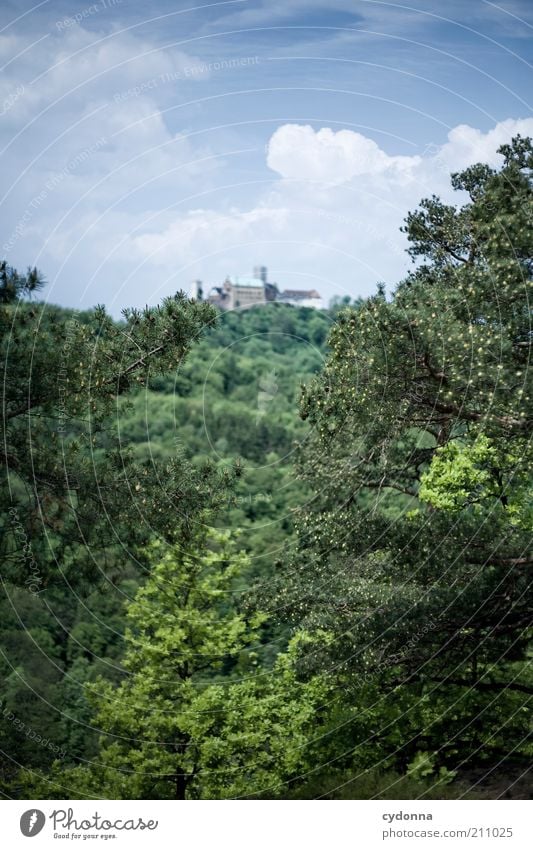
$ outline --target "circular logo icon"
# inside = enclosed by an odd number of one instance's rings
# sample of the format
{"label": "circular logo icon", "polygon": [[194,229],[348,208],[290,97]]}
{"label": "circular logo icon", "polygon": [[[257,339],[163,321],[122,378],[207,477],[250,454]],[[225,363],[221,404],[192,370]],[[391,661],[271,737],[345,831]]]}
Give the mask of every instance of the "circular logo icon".
{"label": "circular logo icon", "polygon": [[20,828],[23,835],[27,837],[32,837],[37,835],[43,829],[46,819],[45,814],[41,811],[37,809],[30,809],[23,813],[20,819]]}

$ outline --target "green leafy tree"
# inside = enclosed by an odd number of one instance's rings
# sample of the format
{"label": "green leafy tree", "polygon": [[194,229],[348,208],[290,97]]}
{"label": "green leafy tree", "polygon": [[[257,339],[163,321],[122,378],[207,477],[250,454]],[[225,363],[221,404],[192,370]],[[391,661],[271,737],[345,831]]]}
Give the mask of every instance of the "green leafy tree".
{"label": "green leafy tree", "polygon": [[219,798],[256,795],[295,779],[309,766],[309,744],[313,733],[318,733],[318,709],[328,693],[328,684],[318,675],[306,684],[296,678],[294,660],[299,644],[307,641],[304,633],[295,637],[288,652],[279,656],[271,670],[257,670],[257,651],[264,615],[239,613],[231,602],[236,583],[248,563],[247,555],[236,551],[227,533],[210,531],[207,550],[199,555],[160,543],[151,545],[152,570],[148,579],[128,608],[123,680],[117,686],[103,680],[87,686],[96,709],[95,723],[101,734],[101,754],[92,768],[56,769],[49,777],[28,775],[28,789],[35,795],[103,795],[110,798]]}
{"label": "green leafy tree", "polygon": [[[255,617],[248,627],[244,616],[236,612],[231,603],[231,588],[247,561],[245,555],[230,551],[228,535],[215,534],[212,549],[201,557],[172,547],[165,551],[160,543],[154,543],[151,550],[152,572],[145,586],[140,589],[128,610],[126,640],[128,646],[123,663],[127,676],[118,689],[98,685],[98,721],[103,731],[126,739],[110,739],[104,750],[103,763],[117,770],[123,784],[118,793],[134,798],[144,798],[154,793],[158,797],[184,798],[198,768],[199,744],[194,728],[198,699],[215,675],[237,662],[239,653],[251,642],[257,641],[260,618]],[[219,699],[213,710],[220,710],[223,700],[223,690],[215,686]]]}
{"label": "green leafy tree", "polygon": [[[0,602],[1,631],[0,664],[3,682],[0,700],[8,718],[2,723],[0,744],[3,752],[2,789],[11,796],[20,795],[18,765],[46,769],[61,751],[63,760],[92,755],[96,736],[86,729],[90,714],[82,684],[103,670],[112,676],[115,656],[113,617],[118,616],[118,633],[122,629],[123,611],[112,591],[126,573],[138,587],[143,546],[154,534],[171,541],[188,538],[223,498],[229,474],[200,459],[193,465],[182,450],[167,453],[161,460],[136,456],[120,435],[120,421],[131,396],[181,363],[201,332],[212,324],[216,314],[208,305],[189,302],[182,295],[166,299],[159,308],[127,311],[122,322],[113,321],[102,308],[78,313],[32,301],[45,282],[35,268],[22,275],[3,262],[0,266],[0,343],[2,355],[2,407],[0,463],[0,547],[4,596]],[[82,598],[73,602],[73,591]]]}

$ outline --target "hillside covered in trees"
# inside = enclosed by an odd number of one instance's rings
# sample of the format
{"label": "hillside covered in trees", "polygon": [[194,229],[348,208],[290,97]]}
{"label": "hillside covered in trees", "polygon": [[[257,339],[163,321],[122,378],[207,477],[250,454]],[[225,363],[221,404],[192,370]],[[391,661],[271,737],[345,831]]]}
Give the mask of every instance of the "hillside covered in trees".
{"label": "hillside covered in trees", "polygon": [[414,268],[388,298],[380,285],[374,297],[325,311],[274,304],[219,316],[213,307],[180,295],[115,322],[102,307],[81,314],[35,300],[44,283],[36,270],[21,275],[4,262],[0,269],[0,316],[3,376],[2,533],[0,789],[7,798],[187,799],[192,798],[520,798],[527,795],[531,747],[531,426],[532,146],[519,137],[501,149],[503,164],[499,171],[480,164],[452,176],[458,206],[427,198],[405,221]]}

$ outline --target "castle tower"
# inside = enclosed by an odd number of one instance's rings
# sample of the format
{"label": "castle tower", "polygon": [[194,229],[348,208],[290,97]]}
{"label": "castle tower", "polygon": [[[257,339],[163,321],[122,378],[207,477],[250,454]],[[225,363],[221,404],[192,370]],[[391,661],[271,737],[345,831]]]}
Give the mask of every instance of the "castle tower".
{"label": "castle tower", "polygon": [[261,280],[265,285],[267,282],[267,267],[263,266],[255,266],[253,270],[253,277]]}

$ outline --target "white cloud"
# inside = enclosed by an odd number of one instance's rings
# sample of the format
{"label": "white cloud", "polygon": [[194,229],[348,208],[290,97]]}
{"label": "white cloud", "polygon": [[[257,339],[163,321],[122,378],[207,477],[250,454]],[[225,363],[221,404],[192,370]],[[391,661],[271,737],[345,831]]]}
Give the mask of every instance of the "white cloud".
{"label": "white cloud", "polygon": [[492,129],[485,133],[466,124],[460,125],[451,130],[448,135],[448,142],[441,147],[438,153],[441,160],[449,166],[451,170],[464,168],[478,162],[484,162],[494,166],[501,164],[501,156],[496,152],[499,147],[518,134],[525,136],[533,136],[533,118],[519,119],[508,119],[499,123]]}
{"label": "white cloud", "polygon": [[316,131],[309,125],[285,124],[276,130],[268,144],[267,162],[270,168],[286,179],[304,179],[337,183],[347,182],[356,176],[378,174],[388,170],[401,172],[414,167],[419,161],[419,157],[389,156],[372,140],[357,132],[346,130],[333,131],[329,127]]}
{"label": "white cloud", "polygon": [[501,164],[501,156],[496,152],[499,147],[516,135],[533,136],[533,118],[521,119],[506,119],[485,133],[478,129],[465,124],[453,128],[448,134],[448,140],[443,146],[431,145],[427,150],[425,159],[419,156],[390,156],[371,139],[351,130],[334,131],[329,128],[314,129],[309,125],[285,124],[278,128],[269,140],[267,152],[267,165],[286,179],[314,181],[336,184],[347,183],[357,177],[382,175],[387,182],[418,180],[423,170],[436,170],[435,165],[448,166],[450,171],[466,167],[477,162],[486,162],[492,165]]}
{"label": "white cloud", "polygon": [[134,239],[135,252],[139,259],[150,257],[152,262],[163,265],[173,262],[178,258],[189,262],[224,245],[228,247],[262,240],[267,232],[271,238],[281,238],[287,232],[289,209],[280,207],[258,207],[245,212],[234,209],[219,214],[212,210],[194,210],[172,222],[163,232],[144,234]]}

